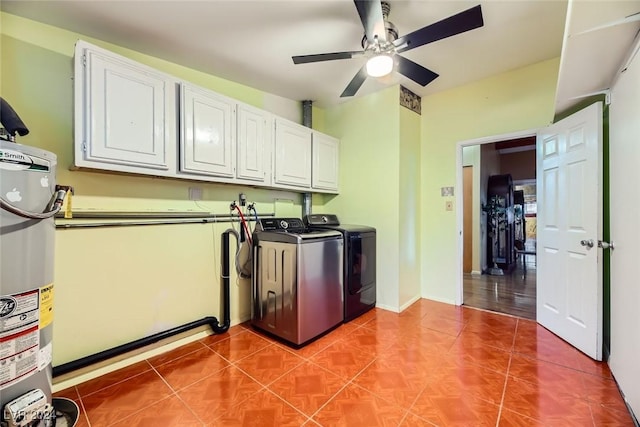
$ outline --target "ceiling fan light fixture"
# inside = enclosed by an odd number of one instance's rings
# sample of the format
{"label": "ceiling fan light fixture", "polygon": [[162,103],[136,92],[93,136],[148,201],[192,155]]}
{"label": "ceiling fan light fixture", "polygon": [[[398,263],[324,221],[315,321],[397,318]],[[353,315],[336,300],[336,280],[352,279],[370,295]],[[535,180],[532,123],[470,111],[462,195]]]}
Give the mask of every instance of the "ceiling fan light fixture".
{"label": "ceiling fan light fixture", "polygon": [[372,77],[381,77],[386,75],[390,73],[393,69],[393,59],[390,55],[386,54],[379,54],[372,57],[367,61],[366,66],[366,70],[368,75]]}

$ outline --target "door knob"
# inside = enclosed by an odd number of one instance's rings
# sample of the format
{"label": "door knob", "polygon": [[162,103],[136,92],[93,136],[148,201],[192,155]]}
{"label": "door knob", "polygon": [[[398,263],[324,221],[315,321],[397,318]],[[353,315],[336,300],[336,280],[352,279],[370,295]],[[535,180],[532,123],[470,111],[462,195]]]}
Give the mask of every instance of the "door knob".
{"label": "door knob", "polygon": [[613,240],[612,242],[608,242],[600,240],[598,240],[598,247],[602,248],[603,249],[609,249],[613,250],[615,249]]}
{"label": "door knob", "polygon": [[581,245],[586,247],[589,248],[589,249],[594,247],[594,241],[591,239],[587,240],[581,240],[580,243]]}

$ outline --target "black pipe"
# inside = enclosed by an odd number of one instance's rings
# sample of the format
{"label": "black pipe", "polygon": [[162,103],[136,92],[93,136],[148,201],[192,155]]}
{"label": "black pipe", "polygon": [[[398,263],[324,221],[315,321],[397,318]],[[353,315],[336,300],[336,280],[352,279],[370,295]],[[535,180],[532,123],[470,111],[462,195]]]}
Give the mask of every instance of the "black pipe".
{"label": "black pipe", "polygon": [[209,316],[202,319],[195,321],[140,339],[109,349],[57,366],[53,366],[53,375],[54,377],[68,373],[108,359],[155,343],[159,341],[201,326],[208,325],[215,331],[218,326],[218,320],[214,317]]}
{"label": "black pipe", "polygon": [[216,320],[216,325],[211,328],[217,333],[223,333],[227,331],[230,325],[230,299],[229,254],[229,236],[232,232],[232,230],[227,230],[222,233],[221,240],[222,252],[221,271],[223,290],[223,308],[224,322],[222,325],[218,325],[218,321]]}
{"label": "black pipe", "polygon": [[140,339],[88,356],[57,366],[53,367],[53,377],[65,374],[120,355],[155,343],[159,341],[201,326],[209,325],[214,333],[219,334],[227,332],[230,326],[230,289],[229,266],[229,235],[233,233],[233,230],[226,230],[222,235],[222,254],[221,267],[223,283],[223,311],[224,319],[221,325],[216,317],[209,316],[199,320],[162,332]]}
{"label": "black pipe", "polygon": [[0,123],[6,130],[9,135],[15,137],[17,132],[20,136],[24,136],[28,134],[29,130],[12,107],[8,103],[7,101],[0,97]]}

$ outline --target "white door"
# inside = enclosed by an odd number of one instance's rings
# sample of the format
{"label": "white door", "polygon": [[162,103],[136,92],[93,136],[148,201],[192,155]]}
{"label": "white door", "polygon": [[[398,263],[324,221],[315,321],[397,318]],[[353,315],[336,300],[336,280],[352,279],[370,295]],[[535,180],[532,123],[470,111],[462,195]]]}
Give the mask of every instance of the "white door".
{"label": "white door", "polygon": [[182,118],[180,171],[206,175],[229,177],[234,177],[235,160],[233,153],[234,144],[232,140],[233,136],[233,124],[234,102],[210,91],[182,83],[181,88],[181,110]]}
{"label": "white door", "polygon": [[264,182],[266,177],[266,160],[270,152],[267,145],[268,141],[267,112],[255,109],[245,105],[239,104],[237,110],[237,177],[254,181]]}
{"label": "white door", "polygon": [[613,87],[611,95],[612,102],[609,109],[610,127],[610,235],[616,247],[611,253],[611,337],[609,365],[628,403],[638,417],[640,415],[640,364],[637,359],[640,354],[640,287],[638,283],[638,266],[640,258],[640,228],[638,223],[640,218],[640,147],[638,141],[640,130],[640,58],[637,56]]}
{"label": "white door", "polygon": [[314,132],[312,137],[313,141],[312,146],[312,188],[334,191],[338,191],[339,154],[338,139],[316,132]]}
{"label": "white door", "polygon": [[[85,114],[86,138],[85,156],[87,160],[131,166],[168,170],[167,151],[169,138],[165,124],[174,119],[168,116],[165,109],[170,91],[175,89],[164,75],[110,53],[106,54],[87,48],[81,53],[86,59]],[[80,51],[85,45],[79,45]]]}
{"label": "white door", "polygon": [[275,153],[274,176],[276,184],[281,184],[309,188],[311,184],[311,158],[312,130],[301,125],[281,119],[275,119],[275,134],[274,139]]}
{"label": "white door", "polygon": [[537,319],[539,323],[594,359],[602,360],[602,287],[601,254],[597,243],[601,235],[602,189],[602,103],[596,103],[562,120],[539,132],[537,138],[537,205],[537,258]]}

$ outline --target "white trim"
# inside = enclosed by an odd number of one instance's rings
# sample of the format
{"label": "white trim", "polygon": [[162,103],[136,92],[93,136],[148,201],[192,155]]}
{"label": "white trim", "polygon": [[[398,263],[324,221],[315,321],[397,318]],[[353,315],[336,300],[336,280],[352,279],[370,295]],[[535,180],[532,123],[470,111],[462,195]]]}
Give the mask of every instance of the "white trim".
{"label": "white trim", "polygon": [[455,303],[455,301],[431,295],[426,294],[422,296],[423,299],[427,299],[433,301],[439,302],[452,305],[460,305]]}
{"label": "white trim", "polygon": [[473,275],[480,275],[483,273],[480,271],[472,270],[470,274]]}
{"label": "white trim", "polygon": [[[534,136],[537,136],[538,129],[527,130],[510,133],[459,141],[456,147],[456,188],[462,188],[463,182],[463,175],[462,171],[463,165],[462,161],[463,157],[462,152],[464,147],[477,145],[481,145]],[[458,306],[463,305],[463,241],[462,237],[463,221],[463,195],[461,191],[457,191],[455,195],[456,213],[456,229],[458,232],[458,243],[456,246],[456,258],[458,266],[457,270],[456,293],[456,300],[452,303]],[[422,296],[426,298],[433,299],[427,296]],[[449,301],[440,301],[450,303]]]}
{"label": "white trim", "polygon": [[376,308],[378,308],[382,309],[396,313],[398,313],[400,312],[398,308],[398,307],[389,306],[384,304],[376,304]]}
{"label": "white trim", "polygon": [[420,295],[416,295],[407,302],[401,306],[399,312],[402,312],[410,306],[421,299],[421,297]]}

